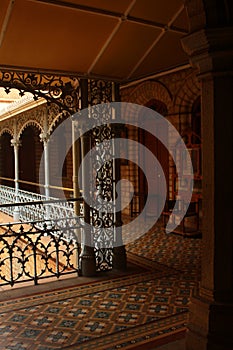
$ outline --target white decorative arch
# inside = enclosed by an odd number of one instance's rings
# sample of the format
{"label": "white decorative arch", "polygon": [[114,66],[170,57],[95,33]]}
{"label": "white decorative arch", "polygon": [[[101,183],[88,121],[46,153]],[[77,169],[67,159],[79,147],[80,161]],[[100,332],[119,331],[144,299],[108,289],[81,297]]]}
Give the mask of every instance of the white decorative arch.
{"label": "white decorative arch", "polygon": [[48,134],[50,135],[54,130],[59,122],[64,118],[68,117],[70,115],[67,113],[61,112],[59,113],[55,116],[53,118],[51,122],[50,124],[49,122]]}
{"label": "white decorative arch", "polygon": [[42,127],[37,121],[33,120],[30,120],[28,121],[24,124],[23,125],[20,129],[18,133],[18,138],[19,140],[23,132],[27,127],[32,126],[36,127],[41,133],[43,132],[43,128]]}
{"label": "white decorative arch", "polygon": [[12,135],[12,139],[14,135],[13,134],[13,130],[10,129],[6,127],[0,130],[0,138],[3,134],[8,133],[11,137]]}

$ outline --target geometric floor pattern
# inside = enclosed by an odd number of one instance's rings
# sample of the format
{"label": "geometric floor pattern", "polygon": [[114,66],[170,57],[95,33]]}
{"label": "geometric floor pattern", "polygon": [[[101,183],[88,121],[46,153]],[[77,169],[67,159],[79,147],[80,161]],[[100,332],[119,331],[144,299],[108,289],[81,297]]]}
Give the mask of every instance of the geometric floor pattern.
{"label": "geometric floor pattern", "polygon": [[138,266],[128,275],[76,286],[14,299],[6,301],[0,303],[0,349],[19,350],[35,349],[39,350],[62,349],[101,349],[105,350],[120,349],[149,349],[158,345],[170,337],[174,338],[185,335],[191,291],[197,286],[200,274],[201,239],[178,236],[172,234],[166,235],[161,226],[157,225],[139,240],[127,246],[128,258],[133,267]]}

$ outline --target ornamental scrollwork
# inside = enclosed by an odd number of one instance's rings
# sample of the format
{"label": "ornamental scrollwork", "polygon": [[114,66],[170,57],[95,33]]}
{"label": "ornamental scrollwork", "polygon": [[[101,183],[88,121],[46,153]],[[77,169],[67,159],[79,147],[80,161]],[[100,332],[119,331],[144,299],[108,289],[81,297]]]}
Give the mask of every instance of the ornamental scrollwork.
{"label": "ornamental scrollwork", "polygon": [[[43,229],[38,228],[37,222],[33,222],[30,227],[21,226],[11,223],[4,225],[4,232],[0,236],[0,285],[13,285],[17,283],[28,281],[32,281],[38,285],[38,280],[46,278],[54,277],[58,278],[62,275],[78,272],[77,261],[78,263],[79,249],[78,243],[74,238],[67,239],[64,235],[65,228],[60,229],[55,226],[44,224]],[[76,227],[70,228],[67,229],[75,231]]]}
{"label": "ornamental scrollwork", "polygon": [[75,78],[60,76],[56,75],[42,74],[28,72],[8,71],[0,70],[0,86],[4,87],[7,94],[13,89],[18,89],[20,97],[24,96],[25,92],[29,92],[33,94],[34,100],[37,100],[41,97],[45,98],[48,103],[55,103],[59,106],[61,111],[66,110],[71,114],[76,112],[79,108],[79,79],[75,77]]}
{"label": "ornamental scrollwork", "polygon": [[[91,143],[92,147],[95,147],[95,156],[92,160],[93,180],[95,183],[93,188],[96,188],[96,201],[95,208],[91,208],[91,222],[93,229],[92,231],[95,249],[96,263],[98,270],[106,270],[112,268],[112,251],[114,235],[114,214],[112,209],[113,187],[113,159],[112,149],[110,141],[113,135],[111,126],[112,112],[110,107],[107,103],[112,101],[112,83],[100,80],[99,81],[89,80],[88,85],[88,102],[92,107],[90,117],[94,119],[98,119],[102,124],[92,129],[91,136]],[[104,164],[101,166],[103,158],[105,160]],[[107,243],[107,248],[101,248]],[[101,103],[101,114],[99,110]]]}

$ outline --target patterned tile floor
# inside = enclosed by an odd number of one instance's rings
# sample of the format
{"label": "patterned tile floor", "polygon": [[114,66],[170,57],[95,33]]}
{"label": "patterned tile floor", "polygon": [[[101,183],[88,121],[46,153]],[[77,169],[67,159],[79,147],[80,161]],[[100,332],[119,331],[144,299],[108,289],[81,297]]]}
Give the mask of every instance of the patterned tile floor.
{"label": "patterned tile floor", "polygon": [[185,238],[171,234],[166,236],[161,225],[157,225],[141,238],[127,246],[128,256],[132,269],[121,277],[117,276],[106,279],[48,292],[41,293],[0,302],[0,349],[19,350],[35,349],[39,350],[62,349],[102,349],[106,350],[123,348],[128,349],[138,348],[150,350],[150,346],[160,345],[164,338],[173,337],[172,339],[185,334],[191,290],[198,284],[200,269],[201,239]]}

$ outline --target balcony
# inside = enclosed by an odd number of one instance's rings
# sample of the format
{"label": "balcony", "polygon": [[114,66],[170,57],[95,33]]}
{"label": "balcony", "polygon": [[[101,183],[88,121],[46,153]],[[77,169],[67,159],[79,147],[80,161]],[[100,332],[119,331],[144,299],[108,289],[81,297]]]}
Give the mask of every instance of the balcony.
{"label": "balcony", "polygon": [[[71,199],[67,200],[60,200],[56,198],[52,198],[46,199],[45,196],[21,190],[16,191],[12,187],[0,186],[0,211],[8,215],[4,217],[9,219],[9,222],[0,224],[0,286],[8,285],[12,286],[17,283],[33,281],[34,284],[38,284],[38,280],[52,277],[57,278],[68,274],[77,273],[79,269],[78,262],[79,258],[82,224],[82,217],[75,216],[74,209],[74,204],[75,200]],[[13,221],[13,216],[19,220]],[[80,204],[82,199],[78,199]]]}

